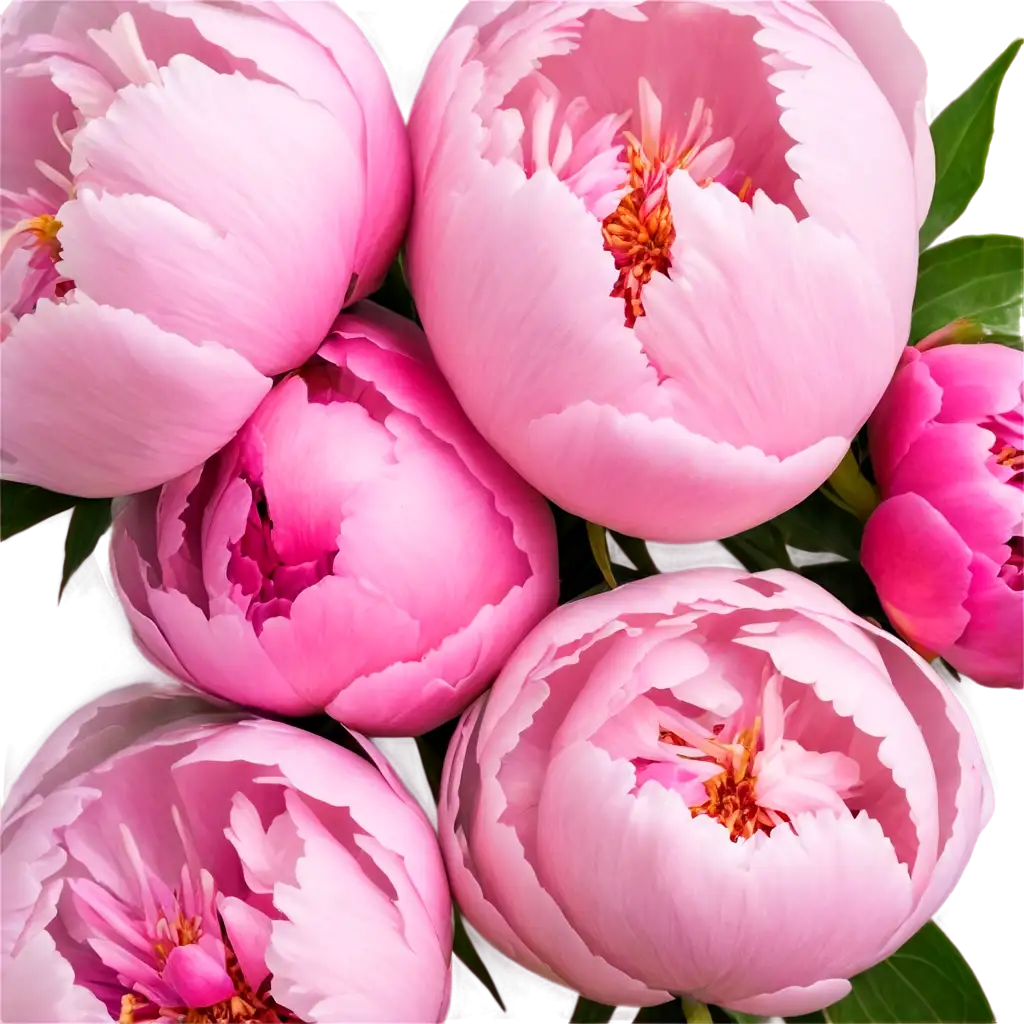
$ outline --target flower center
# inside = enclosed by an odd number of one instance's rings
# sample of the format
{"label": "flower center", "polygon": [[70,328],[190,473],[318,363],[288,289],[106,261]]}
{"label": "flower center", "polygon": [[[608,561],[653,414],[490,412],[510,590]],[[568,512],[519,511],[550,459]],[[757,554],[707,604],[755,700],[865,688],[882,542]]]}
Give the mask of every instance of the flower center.
{"label": "flower center", "polygon": [[238,586],[241,600],[246,610],[246,616],[259,636],[267,619],[277,617],[289,617],[292,604],[301,592],[332,574],[337,548],[322,552],[317,558],[298,563],[291,562],[281,556],[274,541],[274,525],[265,491],[260,480],[254,474],[242,474],[253,494],[245,531],[239,541],[232,545],[227,574],[230,581]]}
{"label": "flower center", "polygon": [[659,737],[660,741],[676,746],[695,746],[705,755],[701,760],[717,763],[723,770],[703,781],[707,796],[706,802],[690,807],[692,817],[705,815],[716,819],[728,829],[732,841],[750,838],[757,830],[770,834],[776,825],[788,821],[787,816],[776,811],[770,812],[758,804],[756,797],[757,778],[753,773],[754,761],[758,752],[761,727],[761,720],[759,716],[751,726],[738,733],[733,742],[725,743],[716,738],[692,736],[685,740],[670,730],[661,729]]}
{"label": "flower center", "polygon": [[[269,980],[257,994],[246,981],[231,945],[225,940],[226,963],[225,969],[236,989],[236,993],[227,999],[206,1007],[162,1007],[133,992],[122,995],[118,1024],[140,1024],[144,1022],[169,1020],[190,1024],[282,1024],[299,1021],[287,1010],[278,1006],[269,992]],[[180,945],[188,944],[183,940]]]}
{"label": "flower center", "polygon": [[1002,446],[1000,450],[995,453],[997,463],[1012,469],[1017,473],[1024,473],[1024,451],[1008,444]]}
{"label": "flower center", "polygon": [[[678,170],[685,170],[703,187],[710,185],[726,171],[734,149],[733,141],[727,137],[709,145],[713,132],[713,116],[700,97],[695,103],[687,130],[681,142],[673,135],[663,138],[661,104],[647,80],[639,79],[641,139],[627,131],[622,133],[626,143],[627,170],[626,190],[617,207],[602,223],[604,249],[612,255],[619,274],[610,296],[624,300],[626,327],[633,327],[637,319],[646,315],[641,292],[656,272],[668,276],[672,265],[671,250],[677,236],[667,190],[668,178]],[[751,179],[734,173],[724,181],[743,202],[752,202],[753,190]]]}

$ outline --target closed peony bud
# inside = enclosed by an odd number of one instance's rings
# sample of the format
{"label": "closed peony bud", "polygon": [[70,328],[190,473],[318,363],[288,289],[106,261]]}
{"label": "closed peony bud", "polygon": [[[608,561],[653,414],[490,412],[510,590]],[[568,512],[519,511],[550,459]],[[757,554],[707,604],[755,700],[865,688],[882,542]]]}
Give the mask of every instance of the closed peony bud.
{"label": "closed peony bud", "polygon": [[108,694],[65,721],[13,786],[3,818],[2,1020],[14,1022],[247,1022],[441,1021],[448,1005],[452,925],[450,901],[436,838],[426,818],[373,746],[360,740],[365,757],[296,728],[211,705],[198,697],[139,685]]}
{"label": "closed peony bud", "polygon": [[869,423],[870,455],[883,500],[865,526],[861,557],[891,621],[902,634],[929,656],[939,655],[981,684],[1024,687],[1024,372],[1024,356],[997,343],[932,347],[924,352],[908,348],[889,389]]}
{"label": "closed peony bud", "polygon": [[481,692],[522,637],[556,603],[558,575],[554,526],[547,504],[490,449],[466,420],[431,359],[423,334],[411,323],[368,303],[341,317],[316,357],[277,385],[232,443],[205,465],[155,491],[133,499],[114,523],[114,571],[129,615],[143,647],[170,672],[222,697],[292,716],[321,711],[370,734],[414,734],[434,728],[461,711]]}
{"label": "closed peony bud", "polygon": [[758,1016],[796,1016],[823,1007],[850,992],[849,978],[887,957],[929,919],[955,885],[991,812],[991,791],[979,747],[965,714],[929,666],[893,636],[854,616],[826,592],[796,574],[779,570],[753,575],[729,569],[702,569],[647,579],[561,607],[532,632],[512,656],[493,688],[464,715],[450,747],[441,788],[439,830],[454,897],[469,921],[517,961],[607,1004],[657,1004],[675,993]]}
{"label": "closed peony bud", "polygon": [[404,233],[412,192],[406,132],[383,67],[355,25],[331,1],[287,4],[16,2],[4,11],[2,45],[3,400],[2,476],[72,494],[107,496],[143,490],[187,471],[222,447],[249,416],[279,373],[295,368],[313,353],[344,303],[368,295],[385,274]]}

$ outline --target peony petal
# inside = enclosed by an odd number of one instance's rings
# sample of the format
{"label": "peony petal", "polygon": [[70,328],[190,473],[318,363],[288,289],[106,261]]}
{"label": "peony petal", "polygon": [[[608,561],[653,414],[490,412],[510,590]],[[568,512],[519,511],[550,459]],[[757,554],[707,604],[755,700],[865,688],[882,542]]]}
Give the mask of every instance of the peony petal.
{"label": "peony petal", "polygon": [[267,619],[258,643],[276,669],[298,695],[312,706],[320,708],[331,702],[351,680],[409,656],[418,647],[420,625],[386,597],[363,586],[359,581],[330,575],[298,595],[292,605],[289,618],[278,617]]}
{"label": "peony petal", "polygon": [[223,959],[214,959],[202,945],[195,943],[190,945],[177,946],[171,950],[161,973],[163,981],[172,987],[179,997],[180,1004],[187,1006],[211,1006],[231,998],[236,992],[235,984],[227,972]]}
{"label": "peony petal", "polygon": [[406,128],[387,74],[375,50],[353,21],[338,6],[280,3],[275,5],[284,17],[299,27],[332,55],[359,103],[365,127],[366,198],[364,215],[355,256],[355,268],[358,278],[351,300],[355,301],[376,292],[397,253],[407,227],[412,201],[411,159]]}
{"label": "peony petal", "polygon": [[270,973],[266,963],[266,958],[271,938],[272,923],[266,915],[235,897],[221,899],[218,908],[219,914],[245,980],[253,991],[259,991]]}
{"label": "peony petal", "polygon": [[209,618],[184,595],[176,591],[163,591],[150,588],[149,599],[155,621],[179,664],[185,672],[184,680],[200,686],[205,680],[216,681],[217,695],[245,704],[258,692],[260,705],[266,709],[289,715],[311,714],[319,709],[319,704],[297,691],[266,654],[249,623],[241,613],[224,613]]}
{"label": "peony petal", "polygon": [[[3,955],[0,965],[3,981],[0,1011],[3,1020],[23,1024],[52,1024],[56,1021],[94,1022],[108,1024],[111,1019],[108,1009],[88,988],[75,984],[75,975],[70,965],[59,953],[51,936],[42,930],[14,957]],[[39,984],[45,978],[46,984]]]}
{"label": "peony petal", "polygon": [[83,496],[107,496],[141,491],[192,468],[227,442],[270,387],[270,382],[236,354],[215,344],[196,346],[177,335],[165,333],[137,313],[98,305],[76,293],[75,301],[62,304],[42,302],[33,314],[23,317],[4,342],[4,414],[3,469],[6,478]]}
{"label": "peony petal", "polygon": [[[630,973],[647,982],[725,1006],[761,993],[814,984],[823,977],[845,977],[874,954],[909,909],[910,883],[877,824],[866,817],[800,816],[795,832],[782,826],[766,837],[733,844],[722,825],[706,817],[693,818],[678,794],[659,786],[646,786],[633,796],[631,768],[584,743],[562,750],[550,764],[538,813],[538,855],[540,876],[585,938]],[[848,900],[834,896],[852,885],[869,895],[852,915]],[[602,901],[592,901],[594,884],[602,885]]]}
{"label": "peony petal", "polygon": [[967,344],[941,347],[927,351],[921,358],[932,378],[942,390],[942,407],[937,417],[939,422],[982,422],[998,414],[1021,407],[1021,358],[1014,350],[1000,344]]}
{"label": "peony petal", "polygon": [[1024,684],[1024,591],[1011,588],[999,575],[999,566],[978,554],[971,564],[972,582],[964,607],[970,618],[963,632],[951,646],[941,651],[955,668],[982,684],[1021,688]]}
{"label": "peony petal", "polygon": [[[266,264],[250,287],[249,302],[264,305],[284,333],[277,337],[261,334],[265,344],[253,345],[246,353],[261,371],[271,375],[292,368],[315,351],[344,299],[352,272],[354,248],[361,215],[364,177],[361,164],[344,129],[325,109],[279,85],[216,73],[183,54],[160,70],[160,84],[122,89],[105,117],[90,121],[74,138],[72,164],[78,187],[120,196],[138,192],[165,201],[220,235],[232,237],[247,261],[231,268],[233,279],[244,278],[250,262]],[[146,288],[137,301],[151,297],[156,316],[172,307],[165,294]],[[288,202],[268,202],[267,196],[302,196],[303,208],[317,211],[314,217],[304,216]],[[264,138],[277,141],[277,158],[269,162],[258,158]],[[223,172],[242,160],[248,172],[240,176]],[[166,215],[157,231],[167,232]]]}
{"label": "peony petal", "polygon": [[964,607],[971,585],[971,551],[944,517],[923,498],[915,494],[902,494],[881,503],[867,522],[862,542],[861,560],[894,624],[911,640],[934,652],[944,649],[961,635],[970,617]]}
{"label": "peony petal", "polygon": [[[673,416],[692,432],[739,447],[749,443],[783,459],[828,436],[853,437],[884,392],[906,337],[897,339],[885,284],[850,238],[834,235],[813,219],[797,220],[790,210],[759,193],[749,207],[720,185],[702,188],[687,174],[671,176],[667,187],[677,228],[671,278],[657,274],[643,292],[647,314],[634,328],[673,399]],[[836,309],[845,310],[837,325]]]}
{"label": "peony petal", "polygon": [[[799,502],[832,472],[848,446],[843,437],[830,437],[781,461],[751,446],[737,449],[690,432],[669,419],[652,420],[641,414],[625,415],[611,406],[584,403],[534,421],[516,442],[519,450],[511,463],[530,473],[532,483],[563,508],[630,535],[671,542],[691,542],[732,535],[777,514]],[[699,495],[699,517],[690,514],[695,495]],[[614,479],[614,489],[603,485]]]}
{"label": "peony petal", "polygon": [[872,466],[883,493],[887,494],[898,465],[922,433],[938,416],[942,406],[943,394],[941,387],[932,378],[927,364],[916,349],[908,346],[892,381],[871,417],[868,427]]}
{"label": "peony petal", "polygon": [[[350,851],[325,831],[294,792],[286,795],[287,807],[304,842],[304,852],[296,867],[296,885],[279,885],[275,891],[275,904],[287,920],[275,923],[267,960],[273,976],[271,991],[275,998],[305,1020],[322,1021],[389,1017],[400,1020],[441,1020],[445,991],[435,985],[447,976],[447,965],[432,928],[425,944],[417,940],[415,906],[406,904],[399,910],[402,897],[394,890],[390,896],[372,882]],[[359,921],[359,928],[337,928],[332,922],[348,920]],[[404,980],[399,986],[390,983],[397,976]]]}
{"label": "peony petal", "polygon": [[926,890],[921,894],[912,914],[888,942],[884,955],[888,956],[930,919],[949,895],[966,866],[980,832],[991,816],[993,795],[991,784],[979,744],[965,711],[936,673],[917,656],[881,630],[866,626],[874,633],[894,687],[918,721],[935,766],[938,800],[940,855]]}
{"label": "peony petal", "polygon": [[996,474],[1002,467],[994,467],[990,451],[993,445],[993,432],[973,424],[953,423],[934,423],[924,430],[901,461],[889,484],[888,496],[896,496],[906,493],[921,495],[956,531],[971,550],[1001,564],[1008,553],[1005,546],[1010,537],[1020,529],[1024,509],[1020,490],[1006,484],[1005,479],[1013,472],[1007,469],[1003,478]]}
{"label": "peony petal", "polygon": [[185,719],[196,721],[216,721],[232,717],[234,712],[223,707],[214,707],[208,700],[181,687],[171,685],[137,684],[112,691],[89,703],[67,718],[47,739],[11,787],[4,806],[4,828],[8,827],[33,796],[44,797],[89,771],[127,745],[139,742],[158,727],[171,727]]}
{"label": "peony petal", "polygon": [[930,207],[935,181],[935,159],[925,104],[927,68],[922,54],[903,28],[896,10],[883,0],[814,0],[816,8],[830,20],[868,70],[896,113],[914,161],[917,184],[917,211],[919,224],[923,223]]}

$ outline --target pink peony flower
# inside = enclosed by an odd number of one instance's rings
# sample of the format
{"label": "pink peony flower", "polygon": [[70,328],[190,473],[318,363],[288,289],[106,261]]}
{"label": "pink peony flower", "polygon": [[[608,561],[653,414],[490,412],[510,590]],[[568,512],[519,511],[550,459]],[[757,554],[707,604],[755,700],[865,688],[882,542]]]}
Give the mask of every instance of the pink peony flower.
{"label": "pink peony flower", "polygon": [[200,698],[140,685],[106,695],[64,722],[13,786],[3,817],[2,1020],[15,1022],[142,1022],[442,1021],[448,1005],[452,928],[450,903],[443,867],[431,825],[372,745],[360,739],[368,759],[300,729],[212,706]]}
{"label": "pink peony flower", "polygon": [[222,447],[257,406],[276,374],[295,368],[313,353],[343,304],[374,291],[399,247],[410,209],[411,177],[405,129],[383,68],[356,26],[331,1],[286,4],[14,2],[3,16],[2,315],[4,394],[3,477],[91,497],[139,491],[180,475]]}
{"label": "pink peony flower", "polygon": [[986,685],[1024,687],[1024,372],[1021,353],[989,343],[935,348],[923,352],[908,347],[889,389],[869,423],[870,456],[883,499],[865,526],[861,559],[894,626],[929,657],[940,655],[957,669]]}
{"label": "pink peony flower", "polygon": [[991,811],[991,792],[981,753],[966,715],[929,666],[897,639],[852,614],[822,589],[793,573],[702,569],[647,579],[558,608],[520,645],[491,690],[464,715],[450,747],[441,788],[439,831],[454,896],[468,919],[501,949],[521,963],[607,1004],[655,1004],[676,993],[760,1016],[797,1015],[827,1005],[851,990],[847,979],[886,957],[923,925],[952,890]]}
{"label": "pink peony flower", "polygon": [[883,392],[907,339],[917,260],[918,226],[929,204],[934,173],[931,141],[923,121],[924,63],[884,3],[627,2],[469,4],[431,63],[410,121],[416,196],[409,246],[411,280],[420,314],[441,368],[478,429],[528,481],[569,511],[631,534],[673,542],[722,537],[766,520],[803,499],[830,474]]}
{"label": "pink peony flower", "polygon": [[546,504],[486,445],[466,420],[433,363],[421,332],[410,322],[368,303],[341,317],[314,360],[276,386],[231,445],[204,465],[156,491],[134,498],[116,520],[112,548],[115,573],[124,603],[142,645],[160,664],[179,677],[227,699],[295,716],[321,710],[369,734],[415,734],[435,727],[463,710],[481,692],[522,637],[556,603],[558,570],[554,525]]}

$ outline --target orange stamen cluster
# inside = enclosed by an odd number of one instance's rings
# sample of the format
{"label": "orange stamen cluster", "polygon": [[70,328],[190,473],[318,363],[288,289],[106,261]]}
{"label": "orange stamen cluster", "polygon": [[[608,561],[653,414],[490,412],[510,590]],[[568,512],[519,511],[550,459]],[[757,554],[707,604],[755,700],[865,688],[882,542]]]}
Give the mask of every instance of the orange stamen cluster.
{"label": "orange stamen cluster", "polygon": [[1000,451],[996,453],[996,460],[998,464],[1008,467],[1017,472],[1024,472],[1024,450],[1021,450],[1011,445],[1004,445]]}
{"label": "orange stamen cluster", "polygon": [[[704,803],[690,808],[692,818],[702,815],[713,817],[726,827],[733,842],[741,838],[750,839],[758,830],[770,834],[779,822],[788,820],[785,815],[777,812],[772,816],[756,802],[756,777],[752,772],[758,749],[761,720],[757,718],[752,726],[739,733],[734,742],[726,744],[714,739],[702,739],[699,744],[707,756],[721,765],[722,771],[704,782],[708,798]],[[688,746],[687,741],[667,730],[661,729],[659,741],[678,746]]]}
{"label": "orange stamen cluster", "polygon": [[637,319],[645,315],[641,294],[644,285],[651,280],[655,272],[667,275],[671,265],[671,247],[675,240],[676,234],[665,185],[669,171],[665,169],[655,172],[636,139],[631,139],[628,146],[629,176],[626,192],[615,211],[603,220],[602,229],[605,250],[612,253],[619,275],[610,295],[625,301],[626,326],[633,327]]}

